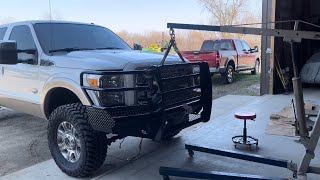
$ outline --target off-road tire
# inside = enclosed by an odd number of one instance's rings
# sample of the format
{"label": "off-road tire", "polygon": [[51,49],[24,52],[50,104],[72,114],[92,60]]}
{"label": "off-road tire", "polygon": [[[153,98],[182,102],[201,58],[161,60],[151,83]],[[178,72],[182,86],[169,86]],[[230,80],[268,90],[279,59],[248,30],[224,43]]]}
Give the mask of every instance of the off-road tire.
{"label": "off-road tire", "polygon": [[252,71],[251,72],[252,75],[256,75],[259,71],[260,61],[258,60],[256,60],[254,70]]}
{"label": "off-road tire", "polygon": [[231,84],[233,82],[234,78],[234,69],[232,65],[228,65],[224,74],[223,72],[221,75],[221,82],[224,84]]}
{"label": "off-road tire", "polygon": [[[85,106],[79,103],[72,104],[64,105],[59,107],[53,111],[49,118],[48,129],[48,140],[49,148],[51,152],[53,158],[59,168],[65,173],[70,176],[75,177],[85,177],[90,175],[96,170],[101,167],[105,160],[107,153],[108,144],[106,134],[98,132],[92,129],[88,122],[88,118]],[[57,137],[57,131],[58,127],[61,122],[68,122],[73,125],[77,132],[79,136],[81,147],[81,154],[79,160],[73,163],[65,159],[61,153],[58,146]]]}

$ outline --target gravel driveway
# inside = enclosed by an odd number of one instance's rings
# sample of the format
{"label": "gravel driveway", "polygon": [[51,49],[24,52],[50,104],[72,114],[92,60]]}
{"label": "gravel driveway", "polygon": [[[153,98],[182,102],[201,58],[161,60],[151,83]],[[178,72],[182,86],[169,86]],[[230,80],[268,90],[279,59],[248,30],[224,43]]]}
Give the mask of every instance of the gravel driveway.
{"label": "gravel driveway", "polygon": [[[46,133],[47,121],[33,116],[24,114],[5,108],[1,108],[0,111],[0,176],[6,175],[44,161],[50,159],[51,157],[48,147],[46,137]],[[260,75],[252,75],[248,73],[241,73],[236,75],[234,84],[224,85],[220,84],[220,75],[213,76],[213,100],[223,96],[231,94],[232,95],[259,95],[260,86],[259,81]]]}

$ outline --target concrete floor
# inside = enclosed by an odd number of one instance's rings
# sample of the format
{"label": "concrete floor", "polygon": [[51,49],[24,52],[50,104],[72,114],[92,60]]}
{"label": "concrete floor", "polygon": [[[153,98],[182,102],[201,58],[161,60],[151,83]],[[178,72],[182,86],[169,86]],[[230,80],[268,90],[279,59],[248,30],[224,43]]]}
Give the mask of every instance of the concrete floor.
{"label": "concrete floor", "polygon": [[[111,179],[121,180],[162,179],[158,171],[160,166],[165,166],[189,169],[243,173],[277,177],[292,177],[291,171],[284,169],[238,160],[201,153],[196,152],[194,157],[190,158],[183,145],[187,143],[209,147],[230,150],[276,158],[291,160],[296,162],[300,159],[303,152],[303,146],[292,141],[298,138],[269,135],[265,133],[265,129],[268,122],[270,114],[281,110],[284,106],[289,104],[293,96],[289,95],[265,96],[261,97],[245,96],[234,96],[228,95],[213,101],[212,120],[207,123],[194,126],[185,130],[171,141],[160,144],[147,140],[143,140],[142,152],[138,159],[133,161],[128,161],[127,159],[135,156],[138,152],[139,138],[128,138],[123,142],[121,150],[119,147],[119,142],[115,143],[110,147],[107,159],[103,167],[90,179],[113,180]],[[22,170],[2,177],[0,179],[73,179],[63,174],[58,168],[52,160],[50,160]],[[257,118],[255,122],[248,122],[248,134],[254,136],[259,139],[259,149],[251,151],[245,149],[235,149],[231,141],[231,137],[242,133],[242,121],[233,119],[233,114],[237,111],[253,111],[257,113]],[[320,90],[305,90],[305,100],[310,100],[320,105]],[[313,165],[320,164],[320,149],[318,145],[315,153],[316,157],[312,162]],[[308,175],[309,179],[320,179],[320,175]]]}
{"label": "concrete floor", "polygon": [[0,112],[0,177],[25,168],[42,162],[50,159],[51,155],[49,150],[46,136],[47,132],[47,122],[46,120],[22,113],[17,112],[7,108],[1,107]]}

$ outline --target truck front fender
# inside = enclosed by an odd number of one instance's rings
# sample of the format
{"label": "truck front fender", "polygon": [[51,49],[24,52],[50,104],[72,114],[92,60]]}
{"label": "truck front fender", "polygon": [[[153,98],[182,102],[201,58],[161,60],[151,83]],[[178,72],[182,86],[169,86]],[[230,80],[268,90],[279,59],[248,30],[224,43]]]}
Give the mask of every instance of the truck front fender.
{"label": "truck front fender", "polygon": [[74,93],[79,99],[83,105],[87,105],[88,106],[92,105],[86,96],[81,88],[79,83],[78,83],[72,79],[67,78],[63,77],[53,77],[48,80],[46,84],[45,84],[40,97],[41,111],[44,117],[48,117],[47,116],[45,112],[46,98],[48,98],[49,94],[50,91],[56,88],[64,88]]}

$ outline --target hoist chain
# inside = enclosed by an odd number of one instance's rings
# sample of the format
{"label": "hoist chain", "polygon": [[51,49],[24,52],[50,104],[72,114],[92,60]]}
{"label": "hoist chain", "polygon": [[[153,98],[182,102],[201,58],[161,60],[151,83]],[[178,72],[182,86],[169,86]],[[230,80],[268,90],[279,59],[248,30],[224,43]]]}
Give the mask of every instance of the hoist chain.
{"label": "hoist chain", "polygon": [[176,44],[175,35],[174,29],[171,28],[169,32],[170,34],[171,39],[170,40],[168,47],[165,52],[164,56],[161,62],[161,65],[164,65],[165,61],[167,57],[170,52],[171,48],[173,47],[175,51],[183,62],[185,62],[185,60],[182,55]]}

